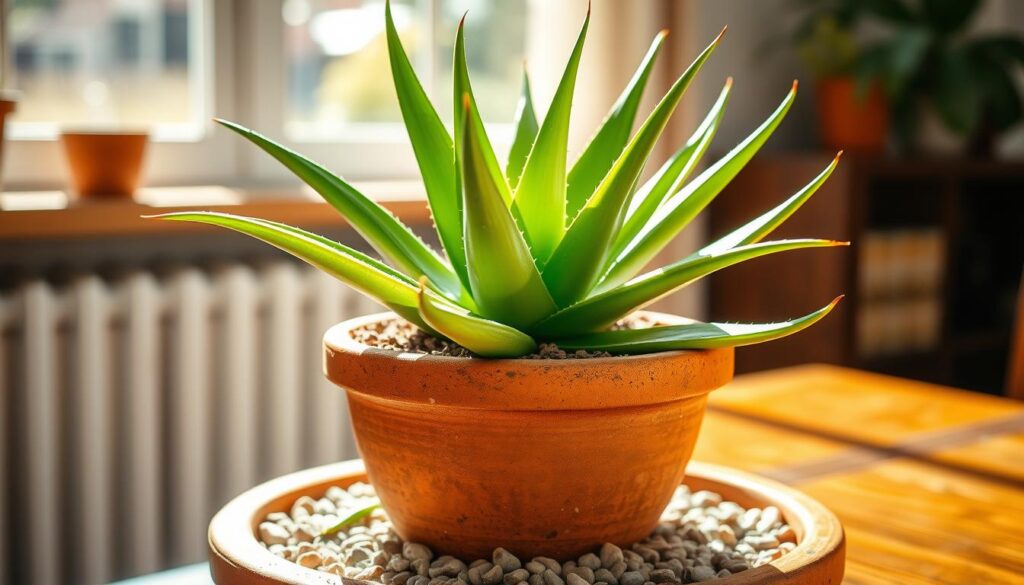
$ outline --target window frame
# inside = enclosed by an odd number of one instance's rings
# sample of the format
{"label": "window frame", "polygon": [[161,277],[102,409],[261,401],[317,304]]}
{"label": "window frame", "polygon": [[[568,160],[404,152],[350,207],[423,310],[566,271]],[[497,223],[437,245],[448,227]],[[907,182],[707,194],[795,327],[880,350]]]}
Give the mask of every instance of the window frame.
{"label": "window frame", "polygon": [[[199,131],[190,136],[152,135],[145,158],[144,183],[151,186],[213,184],[234,186],[295,184],[294,178],[285,168],[269,160],[263,152],[213,122],[213,117],[233,120],[262,133],[298,151],[348,179],[359,181],[399,181],[419,178],[419,170],[403,124],[358,124],[333,140],[291,138],[286,128],[287,66],[284,49],[284,21],[281,17],[282,0],[195,0],[203,18],[201,27],[203,92],[201,98],[204,115]],[[23,137],[9,132],[4,157],[4,186],[10,190],[65,189],[69,183],[62,145],[57,136]],[[511,111],[509,124],[488,124],[487,128],[496,151],[503,158],[512,140]],[[427,0],[430,37],[436,34],[441,0]],[[437,64],[430,59],[424,76],[428,91],[437,75]],[[390,72],[381,72],[390,84]],[[528,9],[535,10],[534,2],[527,2]]]}

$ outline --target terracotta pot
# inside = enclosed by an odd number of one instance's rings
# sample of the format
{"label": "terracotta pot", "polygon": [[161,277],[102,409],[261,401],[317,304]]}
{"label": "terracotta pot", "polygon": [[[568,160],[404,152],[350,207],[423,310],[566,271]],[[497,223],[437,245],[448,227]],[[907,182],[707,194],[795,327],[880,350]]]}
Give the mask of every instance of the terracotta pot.
{"label": "terracotta pot", "polygon": [[5,120],[9,115],[13,113],[16,108],[16,100],[0,95],[0,192],[2,192],[3,153],[5,141]]}
{"label": "terracotta pot", "polygon": [[869,152],[879,152],[884,150],[889,130],[889,110],[887,101],[881,87],[874,83],[862,99],[858,99],[855,79],[845,77],[838,77],[819,80],[816,93],[819,132],[824,145],[830,149]]}
{"label": "terracotta pot", "polygon": [[[394,316],[379,314],[343,322],[325,334],[325,373],[330,380],[346,389],[356,439],[370,478],[396,528],[404,538],[428,544],[438,551],[466,558],[483,558],[500,545],[525,558],[540,555],[562,559],[576,556],[604,542],[631,543],[649,534],[682,478],[696,440],[708,393],[730,381],[734,367],[732,349],[664,352],[650,355],[574,360],[490,360],[410,354],[372,348],[352,340],[351,330]],[[651,318],[668,323],[682,322],[678,317],[652,313]]]}
{"label": "terracotta pot", "polygon": [[[295,500],[302,496],[321,498],[331,485],[347,486],[356,481],[365,481],[366,477],[362,462],[355,460],[309,469],[277,478],[253,488],[233,499],[216,514],[210,524],[208,538],[211,576],[218,585],[264,585],[322,583],[356,585],[368,582],[352,579],[345,579],[301,566],[272,554],[257,541],[256,534],[258,525],[270,512],[288,512]],[[765,565],[715,581],[715,585],[817,585],[841,583],[844,571],[845,539],[840,521],[819,502],[796,490],[755,475],[720,466],[691,462],[687,468],[687,483],[693,490],[708,489],[747,508],[773,505],[779,508],[785,521],[795,531],[797,546],[791,552]]]}
{"label": "terracotta pot", "polygon": [[141,169],[148,136],[147,132],[63,132],[61,136],[69,166],[73,191],[81,198],[130,198],[138,187],[141,177]]}

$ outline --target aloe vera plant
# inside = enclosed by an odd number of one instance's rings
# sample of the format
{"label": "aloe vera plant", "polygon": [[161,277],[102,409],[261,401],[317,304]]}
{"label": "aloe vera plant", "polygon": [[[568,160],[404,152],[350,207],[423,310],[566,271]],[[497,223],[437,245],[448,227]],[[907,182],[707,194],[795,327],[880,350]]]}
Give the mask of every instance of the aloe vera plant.
{"label": "aloe vera plant", "polygon": [[329,273],[429,333],[449,339],[484,357],[519,357],[533,352],[539,342],[554,342],[567,349],[605,350],[623,354],[755,344],[795,333],[824,317],[839,299],[803,317],[777,323],[750,324],[692,323],[612,331],[610,326],[627,315],[715,271],[767,254],[846,243],[817,239],[761,241],[814,194],[836,166],[839,156],[802,190],[759,217],[683,259],[645,273],[643,269],[735,177],[779,125],[795,99],[796,84],[764,123],[723,157],[690,179],[719,126],[731,92],[731,78],[697,130],[648,181],[640,180],[655,147],[690,82],[721,41],[721,34],[696,57],[633,134],[640,101],[665,34],[659,34],[627,87],[578,159],[568,165],[567,150],[570,114],[580,58],[590,18],[589,11],[546,115],[538,121],[525,72],[510,153],[502,166],[484,129],[468,74],[462,25],[458,28],[454,59],[454,129],[450,134],[418,80],[401,43],[388,6],[385,10],[387,43],[395,89],[426,190],[443,255],[430,248],[387,210],[323,167],[257,133],[228,121],[219,121],[278,160],[338,210],[384,261],[309,232],[274,222],[219,213],[193,212],[163,214],[158,218],[218,225],[263,240]]}

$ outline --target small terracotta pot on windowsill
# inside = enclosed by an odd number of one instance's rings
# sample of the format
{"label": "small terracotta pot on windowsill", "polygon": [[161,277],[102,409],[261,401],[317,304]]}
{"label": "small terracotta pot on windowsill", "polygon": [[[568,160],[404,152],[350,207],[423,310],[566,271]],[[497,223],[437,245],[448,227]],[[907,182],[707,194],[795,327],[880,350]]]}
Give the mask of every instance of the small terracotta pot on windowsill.
{"label": "small terracotta pot on windowsill", "polygon": [[[2,173],[3,153],[5,138],[5,119],[15,111],[17,100],[16,95],[12,92],[5,92],[0,89],[0,173]],[[2,192],[2,174],[0,174],[0,192]]]}
{"label": "small terracotta pot on windowsill", "polygon": [[819,132],[824,145],[831,149],[875,153],[884,151],[889,131],[889,111],[888,102],[881,86],[876,83],[871,85],[864,96],[858,95],[857,82],[853,77],[832,77],[819,80],[816,89],[816,96]]}
{"label": "small terracotta pot on windowsill", "polygon": [[144,131],[63,131],[61,135],[70,172],[72,190],[82,199],[116,199],[131,198],[140,183],[142,165],[149,134]]}

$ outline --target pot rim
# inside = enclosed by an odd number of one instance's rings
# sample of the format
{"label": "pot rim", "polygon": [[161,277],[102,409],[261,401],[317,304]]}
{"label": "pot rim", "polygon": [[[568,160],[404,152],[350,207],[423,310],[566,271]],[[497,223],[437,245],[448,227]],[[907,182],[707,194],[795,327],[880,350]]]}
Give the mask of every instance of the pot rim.
{"label": "pot rim", "polygon": [[[356,341],[351,334],[352,330],[377,321],[400,318],[391,311],[353,318],[334,325],[324,335],[324,369],[326,377],[339,386],[369,399],[495,410],[578,410],[644,406],[701,396],[729,382],[733,369],[733,349],[681,350],[632,355],[577,359],[502,359],[444,356],[377,348]],[[641,313],[660,321],[675,324],[690,321],[679,316],[647,311]],[[571,388],[569,392],[552,392],[558,388]]]}

